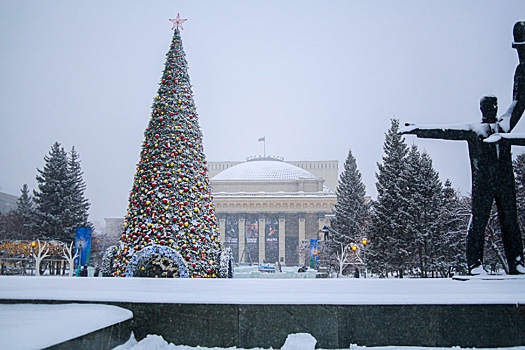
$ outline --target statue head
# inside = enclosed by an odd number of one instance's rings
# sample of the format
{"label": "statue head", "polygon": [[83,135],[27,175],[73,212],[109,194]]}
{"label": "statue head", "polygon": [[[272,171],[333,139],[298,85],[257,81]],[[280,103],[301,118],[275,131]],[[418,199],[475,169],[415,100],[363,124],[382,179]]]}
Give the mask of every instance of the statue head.
{"label": "statue head", "polygon": [[493,123],[497,122],[496,117],[498,106],[497,99],[495,96],[489,95],[490,96],[485,96],[481,98],[480,103],[480,109],[482,113],[482,122],[485,123]]}
{"label": "statue head", "polygon": [[518,48],[518,46],[522,46],[525,45],[525,21],[521,21],[516,23],[515,24],[513,30],[514,41],[512,45],[513,48]]}
{"label": "statue head", "polygon": [[512,47],[517,50],[518,56],[521,65],[525,63],[525,21],[519,21],[521,22],[517,22],[514,26],[513,32],[514,40],[512,44]]}

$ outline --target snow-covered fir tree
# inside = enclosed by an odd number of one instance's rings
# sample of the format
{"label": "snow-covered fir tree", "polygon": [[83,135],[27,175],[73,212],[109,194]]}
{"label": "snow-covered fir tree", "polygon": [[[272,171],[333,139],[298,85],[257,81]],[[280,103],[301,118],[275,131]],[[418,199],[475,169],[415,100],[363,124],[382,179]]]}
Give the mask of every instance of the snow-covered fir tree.
{"label": "snow-covered fir tree", "polygon": [[[344,164],[343,172],[340,176],[336,190],[337,200],[333,212],[334,216],[331,222],[331,227],[335,232],[331,233],[332,238],[328,243],[329,254],[332,258],[336,256],[342,256],[341,251],[353,243],[359,243],[366,235],[366,225],[369,219],[369,205],[366,200],[365,186],[362,180],[362,176],[357,167],[356,159],[354,157],[350,149],[347,158]],[[340,262],[334,260],[334,265],[340,265]],[[351,257],[352,253],[347,256]]]}
{"label": "snow-covered fir tree", "polygon": [[368,262],[372,271],[380,275],[386,276],[394,272],[402,278],[404,271],[404,264],[407,253],[405,247],[405,234],[409,219],[407,211],[409,205],[406,190],[408,186],[405,172],[408,148],[402,136],[398,134],[400,120],[392,119],[390,128],[386,134],[383,147],[384,153],[382,163],[378,163],[378,169],[376,186],[378,194],[377,199],[373,204],[372,227],[369,237]]}
{"label": "snow-covered fir tree", "polygon": [[525,229],[525,153],[520,153],[513,162],[514,174],[515,174],[516,196],[517,204],[518,218],[523,236]]}
{"label": "snow-covered fir tree", "polygon": [[45,164],[43,170],[37,169],[39,174],[36,178],[38,185],[38,190],[34,190],[35,214],[35,221],[37,236],[41,239],[54,239],[68,242],[74,239],[75,235],[69,222],[70,200],[69,186],[70,182],[69,177],[67,154],[57,141],[52,146],[49,154],[44,157]]}
{"label": "snow-covered fir tree", "polygon": [[21,234],[21,228],[23,224],[21,217],[16,211],[11,211],[2,215],[0,212],[0,241],[7,240],[20,240],[25,238]]}
{"label": "snow-covered fir tree", "polygon": [[34,230],[34,203],[29,191],[27,184],[24,184],[21,190],[21,195],[17,201],[17,209],[16,211],[21,220],[21,224],[19,227],[20,235],[21,239],[33,239],[36,237],[32,237]]}
{"label": "snow-covered fir tree", "polygon": [[33,191],[35,206],[35,235],[41,239],[52,239],[67,242],[74,240],[76,228],[90,225],[85,216],[87,209],[78,203],[84,203],[84,187],[77,152],[73,152],[75,159],[69,159],[67,154],[58,142],[54,142],[48,155],[44,157],[45,164],[43,170],[37,169],[39,174],[36,178],[38,185],[38,190]]}
{"label": "snow-covered fir tree", "polygon": [[33,227],[34,213],[34,205],[27,186],[25,183],[21,190],[21,195],[17,200],[17,209],[0,216],[0,240],[26,240],[35,238]]}
{"label": "snow-covered fir tree", "polygon": [[334,217],[331,222],[332,228],[356,243],[361,240],[365,223],[369,216],[367,216],[369,207],[366,201],[365,194],[366,196],[365,188],[360,171],[358,170],[356,161],[350,149],[347,158],[344,164],[343,172],[340,176],[336,190],[337,200],[333,213]]}
{"label": "snow-covered fir tree", "polygon": [[441,237],[438,235],[439,215],[439,209],[441,205],[441,200],[442,186],[437,172],[433,167],[431,158],[426,152],[420,153],[417,146],[413,145],[411,148],[407,157],[405,174],[407,182],[407,186],[405,194],[409,205],[407,212],[409,213],[409,221],[406,229],[404,250],[406,261],[406,271],[414,275],[425,277],[432,275],[435,269],[437,243]]}
{"label": "snow-covered fir tree", "polygon": [[86,185],[83,178],[83,172],[80,163],[80,157],[74,146],[73,146],[69,154],[68,165],[68,169],[70,178],[71,208],[71,212],[72,226],[77,227],[92,227],[93,225],[89,221],[89,212],[90,204],[88,200],[85,196]]}
{"label": "snow-covered fir tree", "polygon": [[462,197],[452,186],[451,181],[447,179],[443,185],[441,204],[438,219],[439,220],[437,233],[439,238],[436,242],[435,255],[433,265],[441,277],[449,277],[455,273],[463,274],[467,272],[466,265],[466,254],[465,250],[466,244],[466,234],[471,212],[469,197]]}
{"label": "snow-covered fir tree", "polygon": [[145,138],[129,198],[128,208],[121,237],[112,266],[114,276],[127,276],[192,277],[221,277],[219,270],[222,246],[219,240],[219,233],[209,184],[208,171],[203,150],[202,134],[194,101],[185,53],[183,47],[178,24],[176,23],[173,37],[167,55],[164,69],[157,93],[152,106],[151,118],[144,134]]}
{"label": "snow-covered fir tree", "polygon": [[508,275],[508,267],[504,252],[501,229],[497,208],[495,202],[492,205],[485,232],[484,251],[483,263],[485,271],[495,271],[504,270]]}

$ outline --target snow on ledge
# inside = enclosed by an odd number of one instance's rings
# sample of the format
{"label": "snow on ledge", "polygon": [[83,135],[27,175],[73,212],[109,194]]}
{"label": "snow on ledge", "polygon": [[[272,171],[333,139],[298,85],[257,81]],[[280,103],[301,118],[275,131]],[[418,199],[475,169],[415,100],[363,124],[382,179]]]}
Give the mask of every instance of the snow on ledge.
{"label": "snow on ledge", "polygon": [[134,316],[131,311],[115,306],[91,304],[66,304],[58,305],[36,304],[0,304],[0,349],[20,350],[25,349],[42,349],[73,339],[127,320]]}

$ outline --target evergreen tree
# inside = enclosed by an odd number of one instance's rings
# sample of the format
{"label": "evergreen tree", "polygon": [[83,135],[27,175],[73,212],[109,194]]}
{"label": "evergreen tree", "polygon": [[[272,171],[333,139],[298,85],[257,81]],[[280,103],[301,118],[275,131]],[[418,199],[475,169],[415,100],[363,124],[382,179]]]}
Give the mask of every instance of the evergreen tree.
{"label": "evergreen tree", "polygon": [[218,235],[217,221],[213,204],[201,134],[179,28],[176,26],[158,91],[153,103],[151,117],[145,132],[145,137],[131,192],[121,240],[113,264],[113,275],[120,276],[131,273],[135,276],[183,276],[183,270],[187,270],[189,277],[217,277],[219,273],[221,246]]}
{"label": "evergreen tree", "polygon": [[407,209],[409,205],[406,195],[408,184],[405,176],[406,170],[406,159],[408,152],[408,148],[402,136],[398,134],[399,126],[399,120],[392,119],[390,128],[386,134],[383,148],[384,152],[382,165],[378,163],[378,168],[376,188],[378,193],[377,200],[373,203],[372,228],[369,239],[368,262],[372,271],[384,276],[391,272],[396,271],[401,278],[403,275],[405,258],[407,254],[404,244],[405,232],[408,221]]}
{"label": "evergreen tree", "polygon": [[434,271],[436,259],[436,244],[439,237],[436,233],[438,228],[439,209],[441,205],[441,197],[442,187],[437,171],[433,168],[432,161],[429,155],[424,152],[421,155],[416,145],[413,145],[407,158],[406,178],[408,184],[405,195],[409,199],[408,204],[409,221],[405,238],[406,263],[407,271],[411,271],[413,274],[425,277],[429,277],[429,272]]}
{"label": "evergreen tree", "polygon": [[369,213],[369,206],[365,198],[365,188],[360,171],[358,170],[356,161],[350,149],[347,158],[344,164],[344,168],[339,180],[336,192],[337,196],[337,200],[334,211],[334,217],[331,221],[331,226],[333,230],[340,234],[338,237],[333,237],[334,244],[329,245],[330,255],[338,254],[341,250],[341,246],[345,247],[352,243],[360,242],[366,234],[365,228]]}
{"label": "evergreen tree", "polygon": [[70,152],[68,162],[68,168],[70,179],[71,207],[71,226],[76,227],[88,227],[92,228],[93,225],[88,221],[90,204],[84,194],[86,189],[86,185],[83,179],[83,172],[80,165],[80,157],[74,146],[73,146]]}
{"label": "evergreen tree", "polygon": [[11,211],[4,214],[0,214],[0,241],[7,240],[19,240],[24,238],[20,234],[20,228],[23,224],[21,217],[16,211]]}
{"label": "evergreen tree", "polygon": [[[53,239],[65,242],[70,242],[75,239],[76,227],[93,227],[88,220],[89,201],[84,197],[85,184],[82,177],[79,156],[73,146],[69,157],[59,143],[55,141],[48,156],[44,156],[45,164],[43,170],[37,169],[39,174],[36,178],[38,183],[38,190],[33,192],[35,205],[33,230],[35,235],[42,239]],[[27,209],[27,205],[22,207]]]}
{"label": "evergreen tree", "polygon": [[17,201],[17,214],[19,215],[21,222],[21,226],[19,227],[21,239],[31,239],[35,238],[33,233],[34,225],[34,205],[33,200],[29,193],[29,190],[27,184],[24,184],[21,190],[21,195]]}
{"label": "evergreen tree", "polygon": [[58,142],[54,142],[48,155],[44,157],[45,164],[43,170],[37,169],[39,174],[36,178],[38,185],[38,190],[34,191],[36,235],[42,239],[54,239],[66,242],[73,240],[75,236],[74,228],[69,225],[71,225],[70,218],[71,205],[70,182],[67,154]]}
{"label": "evergreen tree", "polygon": [[442,277],[448,277],[455,273],[463,274],[466,273],[466,254],[465,250],[466,244],[466,234],[471,210],[469,197],[461,197],[456,190],[453,189],[451,181],[447,179],[443,187],[441,205],[438,220],[438,238],[435,247],[435,259],[433,265]]}
{"label": "evergreen tree", "polygon": [[504,248],[503,246],[501,228],[498,213],[495,203],[493,203],[491,209],[489,219],[486,226],[485,234],[484,255],[483,263],[485,271],[497,271],[502,267],[508,275],[509,272],[507,262],[504,253]]}
{"label": "evergreen tree", "polygon": [[518,218],[523,236],[525,229],[525,153],[520,153],[517,157],[513,162],[515,178],[516,192]]}
{"label": "evergreen tree", "polygon": [[367,218],[368,208],[365,197],[365,186],[362,180],[362,176],[357,167],[357,163],[350,149],[347,158],[344,164],[344,168],[339,180],[336,192],[337,196],[337,200],[334,211],[334,217],[331,223],[333,229],[349,238],[352,242],[357,242],[361,240],[363,233],[363,228]]}
{"label": "evergreen tree", "polygon": [[423,197],[421,191],[421,186],[423,186],[419,177],[422,171],[422,167],[421,156],[416,145],[411,145],[405,161],[405,167],[400,176],[405,180],[405,186],[401,189],[401,195],[407,200],[405,209],[406,217],[406,224],[404,232],[396,237],[397,244],[400,248],[400,253],[399,260],[401,264],[399,268],[406,272],[417,273],[418,268],[422,263],[422,250],[425,240],[421,217],[422,215],[421,206],[423,202]]}
{"label": "evergreen tree", "polygon": [[33,225],[34,215],[34,207],[33,202],[26,184],[24,184],[21,190],[21,195],[17,201],[17,209],[15,210],[0,216],[0,240],[26,240],[35,238],[34,235]]}

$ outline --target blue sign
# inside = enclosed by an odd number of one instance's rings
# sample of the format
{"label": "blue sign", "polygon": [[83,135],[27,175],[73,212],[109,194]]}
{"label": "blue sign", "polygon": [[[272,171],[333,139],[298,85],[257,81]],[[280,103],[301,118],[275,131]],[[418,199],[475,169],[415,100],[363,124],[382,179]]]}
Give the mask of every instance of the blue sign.
{"label": "blue sign", "polygon": [[75,265],[77,269],[81,266],[88,264],[90,260],[91,241],[92,233],[92,228],[77,228],[76,230],[75,247],[75,251],[78,256],[75,260]]}

